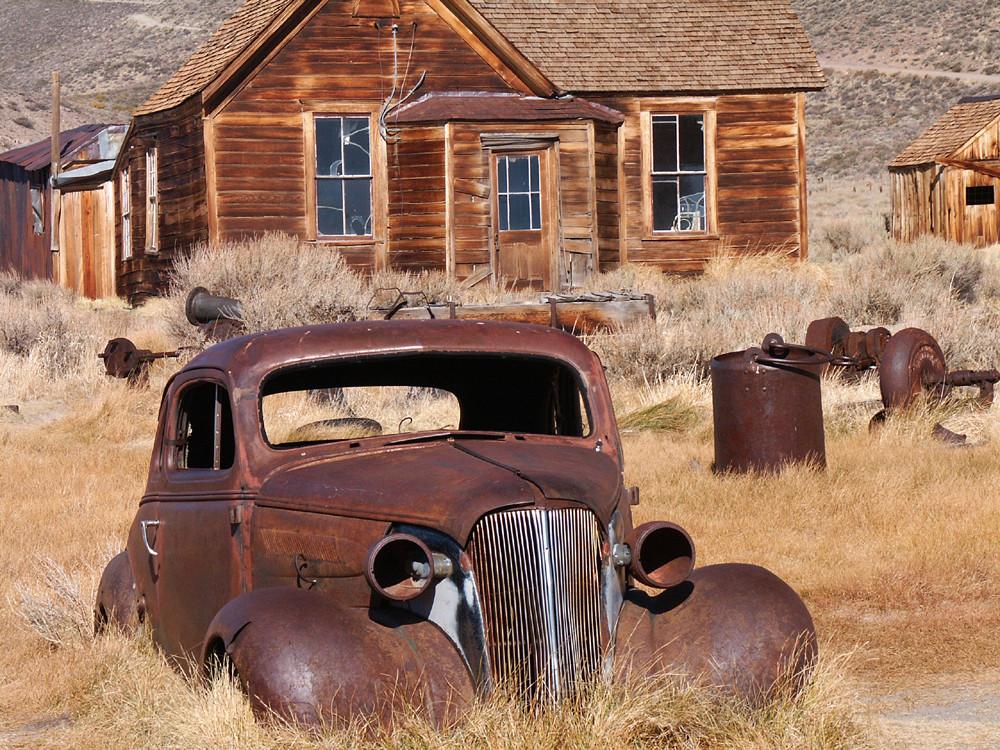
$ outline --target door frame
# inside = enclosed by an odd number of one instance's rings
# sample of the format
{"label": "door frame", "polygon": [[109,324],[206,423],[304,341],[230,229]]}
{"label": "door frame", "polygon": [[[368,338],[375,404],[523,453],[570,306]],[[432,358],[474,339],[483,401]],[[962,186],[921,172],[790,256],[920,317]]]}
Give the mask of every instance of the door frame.
{"label": "door frame", "polygon": [[507,133],[507,142],[501,147],[486,146],[489,157],[491,238],[490,261],[494,280],[499,279],[499,233],[497,175],[497,158],[504,156],[525,156],[537,154],[539,159],[542,247],[547,250],[548,281],[546,291],[560,291],[563,285],[560,273],[561,204],[560,199],[558,137],[541,137],[537,134],[525,133],[522,141]]}

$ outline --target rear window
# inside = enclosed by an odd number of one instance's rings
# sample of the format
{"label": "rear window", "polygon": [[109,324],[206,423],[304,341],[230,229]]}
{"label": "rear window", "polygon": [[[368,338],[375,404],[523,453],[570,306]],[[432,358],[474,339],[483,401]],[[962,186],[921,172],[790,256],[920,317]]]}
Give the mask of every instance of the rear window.
{"label": "rear window", "polygon": [[262,386],[261,409],[265,440],[274,447],[289,447],[340,440],[351,440],[388,434],[444,430],[516,433],[584,437],[590,434],[588,410],[575,370],[556,360],[495,355],[418,354],[325,362],[288,369],[272,375]]}

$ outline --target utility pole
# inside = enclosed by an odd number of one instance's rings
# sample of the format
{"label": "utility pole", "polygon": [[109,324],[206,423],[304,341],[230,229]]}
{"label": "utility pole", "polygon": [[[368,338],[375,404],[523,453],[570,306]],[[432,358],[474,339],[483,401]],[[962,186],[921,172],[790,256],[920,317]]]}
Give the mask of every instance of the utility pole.
{"label": "utility pole", "polygon": [[50,196],[50,246],[52,254],[59,252],[59,192],[55,185],[56,180],[59,175],[60,159],[60,76],[59,72],[52,72],[52,122],[51,145]]}

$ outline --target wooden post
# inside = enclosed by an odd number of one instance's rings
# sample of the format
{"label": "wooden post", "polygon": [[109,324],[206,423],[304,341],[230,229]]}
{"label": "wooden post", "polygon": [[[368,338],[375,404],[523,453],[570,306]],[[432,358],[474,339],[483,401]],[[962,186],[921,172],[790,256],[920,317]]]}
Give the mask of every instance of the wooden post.
{"label": "wooden post", "polygon": [[52,72],[52,123],[51,146],[50,197],[50,215],[51,219],[50,232],[50,244],[51,252],[55,253],[59,252],[59,192],[55,185],[55,180],[59,176],[60,156],[60,76],[59,72]]}

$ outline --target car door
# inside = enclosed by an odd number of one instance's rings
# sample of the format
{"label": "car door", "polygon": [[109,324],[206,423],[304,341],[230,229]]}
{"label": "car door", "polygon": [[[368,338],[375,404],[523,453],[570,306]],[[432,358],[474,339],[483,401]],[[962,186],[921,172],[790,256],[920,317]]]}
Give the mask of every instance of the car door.
{"label": "car door", "polygon": [[152,620],[157,640],[173,657],[197,657],[210,621],[224,604],[247,589],[243,569],[243,514],[230,395],[221,374],[195,370],[174,383],[170,392],[163,442],[164,491],[148,511],[142,543],[155,577],[158,618]]}

